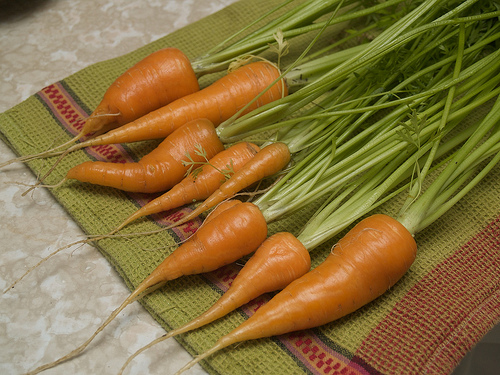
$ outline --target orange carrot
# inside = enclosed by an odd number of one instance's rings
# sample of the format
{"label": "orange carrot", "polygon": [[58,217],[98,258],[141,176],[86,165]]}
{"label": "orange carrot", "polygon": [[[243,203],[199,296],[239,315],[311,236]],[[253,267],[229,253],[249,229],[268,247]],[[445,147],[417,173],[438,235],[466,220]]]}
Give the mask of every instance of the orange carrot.
{"label": "orange carrot", "polygon": [[41,366],[29,373],[36,374],[42,371],[53,367],[79,354],[87,347],[97,334],[101,331],[127,306],[144,295],[162,286],[168,281],[173,280],[182,276],[209,272],[235,261],[255,251],[267,237],[267,224],[258,207],[249,202],[238,204],[225,210],[207,223],[200,227],[190,239],[175,250],[153,271],[105,321],[86,342],[68,354],[53,362]]}
{"label": "orange carrot", "polygon": [[184,325],[158,338],[139,350],[130,357],[120,371],[120,375],[125,368],[136,356],[152,346],[171,337],[196,329],[224,316],[257,297],[263,294],[282,289],[293,281],[308,272],[311,265],[311,261],[309,253],[302,243],[289,232],[279,232],[265,240],[240,271],[225,294],[210,308],[201,315]]}
{"label": "orange carrot", "polygon": [[60,150],[68,147],[86,135],[93,135],[100,134],[128,123],[137,119],[152,111],[162,107],[173,101],[190,94],[199,91],[199,84],[195,73],[188,58],[179,50],[175,48],[164,48],[149,55],[127,70],[114,81],[105,93],[100,103],[93,112],[86,120],[83,127],[77,135],[68,141],[49,150],[37,154],[29,155],[13,159],[1,164],[0,167],[19,161],[27,161],[39,158],[60,154]]}
{"label": "orange carrot", "polygon": [[[273,81],[279,77],[279,71],[271,64],[267,62],[255,62],[241,67],[227,74],[211,85],[195,93],[185,96],[130,123],[97,137],[81,143],[71,148],[73,150],[89,146],[120,143],[127,143],[145,140],[164,138],[180,126],[187,122],[201,117],[209,119],[216,126],[234,115],[268,87]],[[256,108],[278,99],[287,94],[286,87],[280,81],[269,89],[242,113],[247,113]]]}
{"label": "orange carrot", "polygon": [[188,58],[178,48],[165,48],[154,52],[130,68],[114,81],[105,93],[102,100],[87,120],[81,132],[83,135],[96,132],[103,132],[130,122],[177,99],[183,97],[199,90],[199,84],[195,73]]}
{"label": "orange carrot", "polygon": [[201,163],[205,161],[204,157],[196,153],[197,149],[201,147],[206,151],[206,157],[211,158],[225,149],[217,136],[213,125],[208,119],[197,119],[180,127],[169,136],[154,150],[135,163],[116,163],[97,161],[88,161],[74,167],[67,172],[66,179],[73,179],[94,184],[116,188],[124,191],[149,193],[165,191],[181,181],[189,167],[182,163],[189,161],[186,155],[188,152],[193,161]]}
{"label": "orange carrot", "polygon": [[202,224],[203,225],[214,219],[220,214],[226,210],[235,206],[242,203],[240,200],[234,199],[230,199],[232,200],[227,200],[218,205],[214,210],[210,212],[204,220]]}
{"label": "orange carrot", "polygon": [[164,194],[148,203],[128,217],[125,221],[116,228],[114,232],[118,231],[131,222],[139,218],[161,212],[170,210],[193,202],[205,199],[221,186],[226,179],[222,172],[225,168],[231,168],[231,172],[236,172],[242,168],[244,164],[254,157],[260,148],[254,144],[246,142],[240,142],[217,154],[204,165],[198,173],[193,172]]}
{"label": "orange carrot", "polygon": [[201,360],[221,349],[238,342],[284,334],[294,331],[307,329],[326,324],[342,317],[360,308],[381,295],[396,283],[407,271],[415,259],[417,247],[414,239],[410,232],[398,221],[386,215],[376,214],[363,220],[351,230],[337,243],[332,252],[319,266],[290,284],[267,303],[258,309],[256,313],[235,329],[218,340],[212,348],[198,356],[180,370],[178,374],[188,369]]}
{"label": "orange carrot", "polygon": [[258,152],[256,156],[252,159],[242,168],[223,184],[209,197],[194,210],[172,225],[172,227],[183,224],[192,219],[226,199],[233,197],[238,192],[259,181],[280,171],[289,163],[291,156],[288,148],[286,144],[279,142],[275,142],[265,147]]}

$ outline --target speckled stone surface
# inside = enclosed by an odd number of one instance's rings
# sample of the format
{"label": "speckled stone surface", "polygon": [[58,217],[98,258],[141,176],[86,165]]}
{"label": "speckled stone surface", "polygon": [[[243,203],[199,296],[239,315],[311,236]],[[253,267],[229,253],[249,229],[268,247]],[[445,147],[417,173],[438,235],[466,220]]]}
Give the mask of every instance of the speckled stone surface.
{"label": "speckled stone surface", "polygon": [[[99,1],[95,0],[26,0],[10,1],[0,0],[0,112],[9,109],[47,85],[63,78],[93,63],[125,54],[229,5],[236,0],[136,0]],[[20,374],[59,357],[83,342],[128,294],[125,285],[103,257],[92,246],[83,246],[65,251],[55,256],[32,272],[12,290],[2,295],[0,303],[0,374]],[[83,237],[83,233],[47,191],[39,189],[29,196],[20,195],[27,189],[22,185],[35,182],[35,177],[25,166],[14,164],[0,170],[0,287],[2,291],[30,267],[59,247]],[[116,374],[131,353],[165,332],[138,303],[129,306],[88,348],[85,354],[46,373],[51,374]],[[171,338],[137,357],[127,370],[126,374],[172,374],[192,358]],[[0,163],[15,156],[4,143],[0,141]],[[194,375],[206,373],[198,366],[189,372]]]}

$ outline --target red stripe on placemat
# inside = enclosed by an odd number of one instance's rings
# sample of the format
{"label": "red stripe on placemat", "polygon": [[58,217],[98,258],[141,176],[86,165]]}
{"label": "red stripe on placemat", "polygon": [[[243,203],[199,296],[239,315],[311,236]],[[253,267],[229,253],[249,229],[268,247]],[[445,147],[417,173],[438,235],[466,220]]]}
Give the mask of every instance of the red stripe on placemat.
{"label": "red stripe on placemat", "polygon": [[93,146],[87,148],[86,152],[97,160],[109,162],[120,163],[133,162],[135,161],[125,150],[122,146],[115,144],[111,144],[107,145]]}
{"label": "red stripe on placemat", "polygon": [[56,118],[58,119],[59,123],[73,135],[78,134],[83,127],[85,120],[88,116],[88,115],[76,102],[73,98],[64,88],[59,81],[44,88],[39,92],[37,94],[46,104]]}
{"label": "red stripe on placemat", "polygon": [[[66,90],[61,82],[57,82],[46,87],[37,93],[38,97],[43,101],[56,119],[62,128],[66,129],[71,135],[77,135],[81,130],[88,115],[85,110],[78,105],[77,100]],[[125,148],[118,144],[105,145],[88,147],[84,150],[97,160],[109,162],[122,163],[135,161]],[[185,241],[188,237],[192,235],[201,224],[201,220],[197,219],[178,227],[173,228],[180,241]],[[192,211],[190,208],[185,207],[174,212],[161,215],[156,215],[155,219],[159,224],[168,225],[172,224],[183,216]],[[129,195],[141,208],[152,198],[142,194],[136,194],[130,193]]]}
{"label": "red stripe on placemat", "polygon": [[372,373],[359,364],[352,361],[329,346],[311,331],[302,331],[283,336],[280,340],[296,358],[298,358],[313,374],[344,375],[367,375]]}
{"label": "red stripe on placemat", "polygon": [[[78,105],[76,101],[59,81],[46,87],[36,94],[44,101],[44,102],[58,121],[61,126],[73,135],[77,135],[82,129],[88,114]],[[86,150],[89,155],[93,156],[96,160],[122,163],[134,161],[132,157],[128,154],[122,146],[115,144],[108,145],[89,147]]]}
{"label": "red stripe on placemat", "polygon": [[[291,355],[313,374],[344,375],[366,375],[374,373],[366,369],[358,363],[353,362],[348,358],[339,352],[332,348],[319,337],[311,330],[296,332],[280,336],[276,338],[282,348],[286,348]],[[208,280],[224,292],[229,288],[242,267],[232,264],[205,275]],[[241,307],[241,311],[248,317],[254,314],[256,310],[270,300],[271,295],[263,295],[251,301],[247,304]]]}
{"label": "red stripe on placemat", "polygon": [[500,216],[453,254],[441,263],[408,292],[405,296],[368,336],[357,351],[354,359],[369,363],[384,374],[447,374],[455,367],[465,354],[500,318]]}
{"label": "red stripe on placemat", "polygon": [[[157,223],[165,226],[169,226],[173,224],[191,212],[192,212],[192,208],[188,207],[183,207],[170,211],[157,214],[151,216]],[[197,229],[201,226],[202,222],[201,218],[198,217],[184,224],[171,228],[172,232],[173,231],[181,241],[186,241],[189,237],[195,233]],[[139,201],[136,196],[136,200],[141,206],[141,207],[147,203],[147,201]]]}

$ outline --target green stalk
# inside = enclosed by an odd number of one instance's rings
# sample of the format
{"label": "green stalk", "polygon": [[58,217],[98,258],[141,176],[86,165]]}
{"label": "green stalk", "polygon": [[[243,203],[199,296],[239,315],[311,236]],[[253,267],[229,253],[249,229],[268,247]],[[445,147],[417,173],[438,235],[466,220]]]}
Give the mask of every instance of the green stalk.
{"label": "green stalk", "polygon": [[[240,57],[247,55],[255,55],[269,48],[269,44],[275,44],[274,34],[280,29],[286,38],[293,38],[323,28],[325,23],[314,23],[320,18],[333,11],[340,4],[346,4],[346,7],[358,3],[353,0],[307,0],[291,8],[281,15],[275,16],[282,9],[289,6],[293,1],[289,0],[279,5],[222,42],[204,55],[192,61],[192,65],[195,72],[199,77],[209,73],[219,72],[227,69],[230,63]],[[250,29],[270,18],[275,17],[256,30],[238,40],[233,41]],[[351,16],[347,15],[338,21],[334,21],[331,25],[355,19],[356,15]],[[392,0],[397,3],[403,0]]]}
{"label": "green stalk", "polygon": [[[409,193],[410,197],[416,196],[421,187],[421,184],[425,178],[432,164],[440,142],[443,135],[443,130],[448,120],[449,115],[456,91],[456,86],[452,86],[449,90],[444,109],[440,122],[439,128],[437,130],[438,135],[434,141],[428,158],[424,166],[421,170],[419,176],[419,183],[413,185],[413,187]],[[465,29],[463,24],[460,25],[459,42],[459,49],[454,71],[453,78],[457,79],[460,73],[464,53],[465,35]]]}
{"label": "green stalk", "polygon": [[[437,220],[447,211],[474,188],[500,161],[500,146],[497,142],[496,148],[491,150],[491,152],[495,152],[496,154],[485,167],[483,167],[480,171],[467,185],[462,188],[451,198],[446,201],[443,193],[440,198],[439,201],[444,201],[440,206],[430,207],[430,208],[425,218],[421,221],[419,230],[426,228]],[[475,172],[473,169],[467,171],[455,185],[457,187],[452,187],[448,189],[449,195],[457,190],[459,186]]]}
{"label": "green stalk", "polygon": [[[428,149],[430,145],[422,148],[410,157],[401,155],[384,165],[380,165],[359,178],[350,190],[350,194],[339,195],[328,204],[317,211],[300,232],[297,237],[307,249],[311,250],[332,238],[350,225],[357,219],[367,214],[391,199],[400,194],[410,186],[411,182],[406,181],[411,175],[413,166],[417,161]],[[450,149],[451,145],[443,144],[439,150],[440,155]],[[449,142],[453,145],[457,142]],[[433,167],[438,168],[440,164]]]}
{"label": "green stalk", "polygon": [[284,77],[284,79],[290,92],[294,91],[298,88],[305,86],[308,83],[316,80],[324,74],[325,70],[338,66],[359,53],[366,47],[366,43],[360,45],[356,45],[352,47],[344,49],[326,56],[322,56],[308,62],[302,64],[298,67],[290,70]]}
{"label": "green stalk", "polygon": [[[313,73],[316,72],[316,68],[311,68],[311,66],[317,67],[323,61],[328,61],[328,59],[322,58],[316,61],[316,64],[310,64],[312,63],[305,64],[299,69],[301,75],[307,75],[306,73],[308,69],[311,69]],[[245,132],[245,124],[240,124],[239,129],[240,137],[247,136],[259,131],[270,129],[260,127],[258,130],[256,129]],[[281,110],[278,116],[283,114],[291,110],[286,106],[279,105]],[[218,130],[220,136],[223,136],[224,128],[223,130],[224,124],[222,124]],[[257,119],[261,122],[261,114],[257,113],[254,110],[253,114],[257,114],[255,115],[258,116],[251,120]],[[273,109],[268,113],[273,114],[273,118],[276,118],[276,113],[274,109]],[[233,139],[226,138],[227,142],[238,140],[233,137]],[[248,124],[250,128],[254,128],[253,124],[254,122],[253,120],[252,123]],[[294,105],[299,108],[303,103],[298,103]],[[292,72],[283,74],[285,77]],[[274,127],[279,127],[279,124],[275,124]],[[333,61],[337,61],[335,58]],[[293,73],[291,77],[294,77]],[[296,79],[295,77],[290,79]]]}
{"label": "green stalk", "polygon": [[[280,182],[255,201],[269,222],[314,203],[321,203],[321,207],[311,218],[297,237],[310,250],[330,239],[355,221],[407,189],[411,198],[398,218],[413,235],[428,226],[468,193],[500,160],[500,58],[498,50],[490,51],[487,43],[498,43],[498,27],[492,23],[480,23],[494,13],[448,20],[439,15],[439,27],[432,30],[432,37],[447,39],[444,34],[453,25],[459,26],[452,33],[458,33],[458,44],[450,38],[452,58],[445,56],[436,65],[431,59],[415,65],[419,72],[406,74],[414,65],[404,64],[403,83],[417,82],[416,77],[429,78],[421,70],[431,73],[430,84],[415,87],[415,93],[408,95],[418,103],[400,101],[385,93],[377,100],[375,95],[354,98],[362,105],[352,107],[352,102],[347,105],[331,99],[332,107],[317,111],[322,115],[328,112],[335,115],[335,122],[324,126],[313,111],[306,112],[309,119],[303,129],[299,127],[300,121],[290,125],[282,135],[290,139],[306,134],[314,124],[322,127],[314,137],[325,136],[322,143],[314,146],[298,164],[290,170]],[[393,106],[393,110],[352,137],[338,141],[363,114],[360,109],[368,109],[375,114],[381,109],[376,105],[389,105]],[[427,39],[431,34],[417,33],[413,29],[398,38],[412,40],[412,45],[405,43],[409,51],[425,55]],[[473,124],[463,123],[463,119],[478,108],[482,107],[493,99],[497,101],[482,121]],[[446,14],[456,16],[473,2],[466,1]],[[327,134],[337,141],[334,154],[326,139]],[[431,180],[428,188],[420,195],[424,180]],[[410,114],[414,117],[400,125],[401,117]],[[429,24],[420,24],[417,28],[426,28]],[[408,87],[396,85],[400,90]],[[356,111],[360,117],[353,117]]]}
{"label": "green stalk", "polygon": [[[214,55],[222,50],[232,43],[236,43],[231,41],[235,39],[260,23],[264,22],[264,20],[272,16],[283,8],[287,7],[291,3],[296,0],[286,0],[274,8],[262,15],[252,22],[245,26],[234,34],[230,36],[221,42],[217,45],[208,50],[206,54],[193,61],[193,65],[197,66],[197,62],[198,62],[212,55]],[[242,40],[250,38],[252,34],[248,36],[242,38]]]}
{"label": "green stalk", "polygon": [[[493,12],[476,16],[451,19],[445,19],[443,15],[439,21],[434,21],[410,30],[399,36],[402,32],[396,26],[407,27],[417,20],[420,15],[433,6],[438,6],[432,1],[428,0],[422,6],[418,8],[419,12],[413,12],[401,22],[396,23],[372,41],[368,47],[359,54],[351,58],[317,80],[309,84],[288,96],[281,99],[272,104],[264,106],[250,113],[235,120],[231,119],[217,127],[220,138],[228,142],[233,142],[244,136],[244,129],[251,129],[274,122],[291,114],[319,97],[329,90],[342,79],[363,67],[380,59],[380,58],[414,40],[433,29],[478,21],[500,16],[500,12]],[[471,6],[475,1],[466,1],[460,8]],[[272,108],[276,105],[280,106],[281,110],[278,116]],[[448,16],[454,15],[456,12],[449,12]],[[392,31],[392,34],[387,35],[387,31]],[[268,113],[273,116],[267,118]]]}
{"label": "green stalk", "polygon": [[[310,250],[318,246],[337,234],[351,224],[355,219],[372,210],[386,200],[380,198],[387,191],[399,180],[401,175],[407,175],[418,157],[415,156],[410,158],[400,155],[397,158],[385,165],[380,164],[377,168],[373,168],[366,174],[361,176],[357,181],[349,195],[346,194],[340,195],[323,208],[306,224],[297,237],[306,248]],[[406,185],[395,191],[398,193],[408,185]],[[354,194],[354,188],[359,188]]]}
{"label": "green stalk", "polygon": [[[380,163],[386,163],[404,152],[412,144],[399,138],[398,132],[402,131],[403,127],[398,126],[386,135],[362,145],[355,152],[351,147],[343,154],[345,145],[337,147],[337,154],[333,161],[332,166],[325,170],[323,166],[328,150],[326,143],[322,152],[317,152],[314,160],[312,156],[299,164],[295,172],[290,172],[290,177],[284,179],[276,186],[255,201],[258,206],[262,208],[266,217],[270,221],[275,220],[291,211],[295,211],[311,203],[321,196],[327,194],[347,183],[357,176],[375,167]],[[450,107],[454,111],[448,116],[449,129],[442,132],[445,134],[450,131],[468,114],[492,98],[499,94],[500,88],[492,89],[498,82],[498,76],[496,81],[483,78],[486,82],[481,85],[473,80],[477,87],[472,86],[471,92],[464,93],[461,86],[459,93],[463,96]],[[434,141],[433,135],[441,126],[442,110],[429,119],[428,124],[418,135],[418,142]],[[306,183],[310,177],[319,166],[323,167],[322,177],[312,189]],[[315,166],[309,172],[308,165]],[[441,107],[446,102],[446,98],[442,100]],[[308,191],[304,193],[306,186]]]}
{"label": "green stalk", "polygon": [[[482,80],[484,80],[492,73],[487,69],[483,69],[486,65],[483,61],[475,64],[471,67],[470,72],[464,75],[463,79],[469,79],[469,82],[461,85],[461,93],[465,92]],[[295,139],[300,144],[313,135],[313,131],[308,126],[300,132],[293,132],[288,134],[288,137],[278,137],[278,140],[288,143],[291,151],[293,152],[296,150]],[[352,131],[366,120],[371,113],[368,108],[364,108],[364,113],[360,118],[350,125],[349,132],[345,132],[341,135],[337,135],[339,142],[342,142],[347,134]],[[378,126],[375,124],[364,131],[347,143],[360,142],[365,139],[377,130]],[[394,111],[392,115],[395,119],[401,118],[401,114],[408,112],[407,106],[401,106],[399,111]],[[487,59],[489,64],[494,63],[493,68],[498,64],[494,61],[500,61],[500,56],[493,54]],[[424,114],[428,115],[447,103],[443,100],[435,105],[434,109],[430,109]],[[451,82],[441,87],[442,90],[455,84],[457,84],[457,80],[451,80]],[[348,123],[349,118],[344,117],[340,120],[337,116],[337,124],[344,122]],[[368,143],[364,151],[368,152],[370,148],[373,144]],[[460,106],[468,98],[464,97],[461,102],[456,103]],[[389,116],[383,119],[384,123],[389,123]],[[318,124],[312,124],[321,130]],[[392,133],[387,133],[386,137],[392,135]],[[343,146],[340,146],[339,151],[343,150]],[[422,100],[429,96],[422,96]],[[448,99],[448,105],[450,105],[450,99]],[[402,129],[397,129],[394,131],[399,131]],[[435,94],[436,90],[431,93]],[[386,132],[387,128],[383,131]],[[474,79],[469,78],[474,77]]]}
{"label": "green stalk", "polygon": [[[364,165],[364,170],[377,160],[372,158],[375,149],[380,153],[383,152],[396,153],[401,152],[407,145],[400,142],[397,134],[404,130],[405,125],[398,125],[398,120],[409,113],[410,109],[403,105],[395,118],[394,112],[379,120],[378,122],[345,143],[337,146],[337,155],[335,161],[335,165],[327,172],[327,176],[338,175],[340,170],[346,171],[347,166],[351,165],[351,169],[354,169],[353,165],[359,164]],[[491,86],[499,81],[488,81],[482,85],[475,88],[473,87],[478,83],[474,80],[467,85],[462,86],[459,92],[463,95],[453,106],[454,113],[450,116],[450,120],[455,121],[459,120],[479,105],[483,104],[489,98],[497,93],[496,90],[481,98],[477,96],[479,91],[486,90],[491,90]],[[440,117],[440,112],[436,112],[444,105],[445,99],[423,112],[422,116],[429,115],[435,113],[433,117],[429,118],[429,124],[426,129],[422,130],[420,137],[430,137],[436,130],[439,125]],[[383,135],[374,138],[372,137],[373,131],[378,127],[383,127],[384,131]],[[287,189],[283,190],[282,194],[287,196],[295,190],[294,186]],[[467,105],[467,102],[475,98],[474,104]],[[470,89],[473,88],[469,93],[464,94],[466,90]],[[367,155],[369,155],[368,161],[365,161]],[[368,142],[364,140],[371,138]]]}
{"label": "green stalk", "polygon": [[[412,165],[435,145],[431,142],[401,163],[400,162],[403,158],[395,159],[390,163],[371,170],[356,181],[360,188],[353,194],[354,189],[349,189],[350,197],[340,195],[322,207],[304,227],[297,237],[308,249],[313,249],[336,235],[346,228],[357,219],[369,213],[379,206],[411,186],[411,182],[405,182],[411,173]],[[474,157],[468,158],[469,162],[438,197],[433,200],[431,213],[421,222],[421,228],[428,226],[450,208],[484,177],[500,161],[500,127],[477,151]],[[466,142],[481,128],[482,123],[473,125],[441,144],[435,154],[438,159],[453,149]],[[460,151],[459,149],[439,163],[435,164],[431,171],[437,171],[444,165],[452,165]],[[475,168],[487,158],[492,158],[477,174]],[[461,185],[475,173],[475,177],[465,185]],[[403,182],[404,184],[394,189]]]}
{"label": "green stalk", "polygon": [[[500,98],[496,102],[485,118],[476,132],[471,136],[466,144],[462,146],[453,159],[419,198],[416,200],[400,214],[398,220],[412,233],[417,233],[429,225],[448,210],[449,206],[445,205],[435,208],[431,204],[443,194],[450,194],[450,190],[445,190],[460,173],[462,167],[474,162],[477,158],[481,156],[481,152],[472,152],[481,142],[488,132],[500,125]],[[475,179],[472,183],[467,185],[459,196],[462,196],[472,188],[479,180]],[[499,142],[499,136],[500,132],[496,131],[495,136],[491,142]],[[488,164],[488,169],[494,165]],[[494,164],[497,158],[492,160]],[[432,216],[432,220],[428,219]]]}
{"label": "green stalk", "polygon": [[[362,116],[351,127],[352,131],[355,129],[356,123],[360,124],[364,121],[376,111],[400,104],[413,102],[417,99],[421,98],[425,99],[433,95],[438,92],[455,86],[459,80],[464,80],[477,73],[476,72],[481,69],[481,65],[472,66],[469,70],[470,72],[459,77],[457,70],[451,82],[443,82],[446,84],[437,85],[434,90],[429,89],[419,94],[398,100],[387,101],[393,94],[402,90],[416,80],[441,66],[449,64],[457,56],[451,56],[450,58],[442,60],[437,63],[425,68],[408,78],[389,92],[385,94],[372,106],[367,106],[360,102],[360,106],[348,109],[344,108],[340,111],[332,111],[327,108],[314,118],[318,122],[318,116],[325,117],[333,116],[334,119],[339,116],[358,113],[362,113]],[[315,133],[320,131],[319,126],[316,125],[316,131],[313,131],[307,127],[299,134],[279,135],[277,139],[288,144],[292,153],[299,149],[305,148],[304,144],[314,137]],[[444,38],[436,40],[436,43],[424,43],[430,47],[425,49],[419,54],[413,55],[401,69],[404,70],[411,62],[419,59],[430,49],[434,48],[439,45],[448,38]],[[481,46],[480,42],[465,51],[461,52],[460,56],[467,54],[472,54]],[[399,77],[396,73],[383,84],[385,88]],[[346,81],[350,86],[363,88],[364,81],[359,83]],[[359,97],[355,100],[361,101],[364,97]],[[318,106],[322,108],[326,106],[323,103]],[[352,104],[352,101],[348,101],[343,104]],[[336,95],[335,91],[328,97]],[[491,61],[498,57],[492,56]],[[353,93],[352,96],[356,97],[357,95]],[[451,105],[451,99],[448,104]],[[484,62],[486,65],[489,61]],[[366,99],[370,99],[369,95]]]}

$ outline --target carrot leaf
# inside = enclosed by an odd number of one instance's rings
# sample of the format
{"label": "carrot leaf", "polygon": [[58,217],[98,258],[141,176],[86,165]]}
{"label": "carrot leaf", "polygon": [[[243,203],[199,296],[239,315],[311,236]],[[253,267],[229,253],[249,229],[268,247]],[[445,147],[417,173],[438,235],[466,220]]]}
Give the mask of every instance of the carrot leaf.
{"label": "carrot leaf", "polygon": [[230,158],[230,163],[225,166],[227,167],[221,169],[213,165],[208,158],[206,150],[199,144],[195,146],[194,153],[202,158],[206,161],[195,161],[189,152],[186,152],[186,156],[189,160],[183,160],[182,163],[185,166],[190,166],[186,172],[185,177],[192,175],[193,179],[196,179],[199,174],[202,170],[205,165],[209,165],[221,173],[225,180],[229,179],[234,173],[233,162]]}

